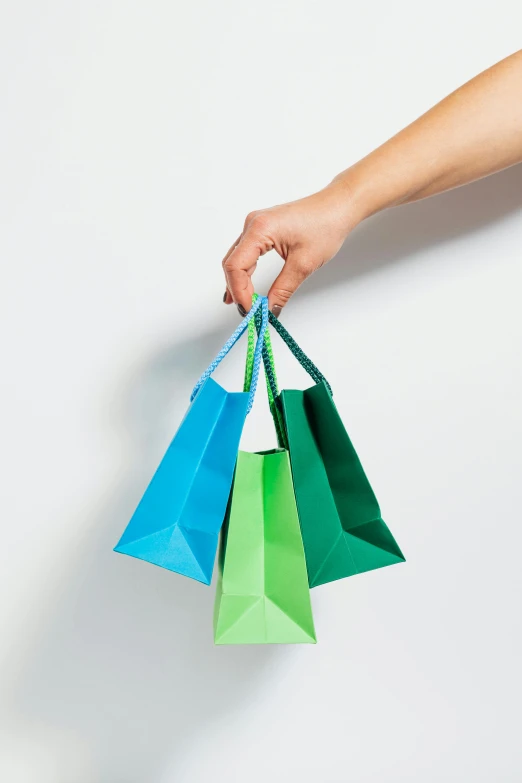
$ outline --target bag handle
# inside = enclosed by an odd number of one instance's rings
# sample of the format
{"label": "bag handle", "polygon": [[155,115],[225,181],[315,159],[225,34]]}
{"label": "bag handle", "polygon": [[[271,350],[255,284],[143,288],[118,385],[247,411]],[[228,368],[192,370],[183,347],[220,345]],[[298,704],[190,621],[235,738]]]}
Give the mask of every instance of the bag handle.
{"label": "bag handle", "polygon": [[[288,449],[288,442],[280,404],[279,391],[269,330],[266,329],[263,340],[262,355],[265,373],[269,405],[275,426],[278,445]],[[331,394],[331,388],[328,382],[318,369],[302,350],[276,317],[269,313],[269,320],[274,326],[294,355],[316,383],[324,381]],[[256,328],[260,331],[259,312],[257,312],[254,319],[248,323],[248,345],[245,370],[244,390],[249,388],[250,378],[252,371]],[[258,295],[254,294],[252,299],[254,307],[258,300]]]}
{"label": "bag handle", "polygon": [[[268,327],[265,332],[262,350],[263,361],[265,368],[265,374],[267,385],[267,392],[270,405],[274,402],[279,393],[275,371],[273,354],[270,336]],[[259,332],[258,315],[258,311],[255,319],[248,323],[248,344],[245,368],[244,385],[245,392],[250,386],[253,364],[253,359],[256,340],[256,327]],[[254,304],[259,298],[257,294],[253,294],[252,300]],[[254,326],[254,320],[256,320],[256,324]]]}
{"label": "bag handle", "polygon": [[[262,354],[265,371],[266,384],[270,410],[275,426],[278,445],[285,448],[288,448],[287,438],[281,413],[277,405],[277,399],[279,394],[270,337],[268,329],[265,330],[262,350]],[[248,324],[248,344],[245,368],[244,385],[244,391],[249,388],[253,367],[253,359],[257,323],[259,312],[257,312],[255,318]],[[254,294],[252,298],[254,305],[258,299],[258,295]]]}
{"label": "bag handle", "polygon": [[[268,317],[270,323],[282,338],[292,353],[316,384],[323,382],[332,394],[331,386],[324,376],[299,346],[293,338],[273,313],[269,312]],[[269,331],[266,329],[262,353],[270,404],[277,399],[279,392]],[[255,329],[259,330],[258,314],[254,321],[250,322],[248,326],[249,333],[248,337],[250,346],[253,346],[255,337]],[[247,362],[245,372],[245,383],[247,380],[251,354],[247,352]],[[257,302],[258,295],[254,293],[253,297],[254,307]]]}
{"label": "bag handle", "polygon": [[191,394],[190,400],[193,400],[203,384],[211,375],[245,331],[253,320],[256,315],[260,310],[259,335],[252,356],[252,368],[250,374],[248,387],[244,389],[250,394],[246,413],[249,413],[253,404],[259,375],[263,344],[268,322],[268,297],[258,297],[254,303],[251,309],[222,348],[213,361],[199,378]]}
{"label": "bag handle", "polygon": [[310,376],[315,383],[319,383],[324,382],[331,394],[332,394],[331,386],[325,377],[311,360],[304,352],[274,314],[270,310],[269,315],[269,322],[278,333],[297,360]]}

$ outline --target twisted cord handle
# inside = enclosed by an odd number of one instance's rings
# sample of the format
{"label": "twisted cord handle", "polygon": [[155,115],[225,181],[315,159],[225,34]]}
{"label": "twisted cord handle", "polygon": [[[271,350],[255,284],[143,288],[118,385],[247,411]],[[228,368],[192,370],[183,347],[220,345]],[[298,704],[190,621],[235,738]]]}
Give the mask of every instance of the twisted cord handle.
{"label": "twisted cord handle", "polygon": [[[272,405],[279,393],[275,370],[273,352],[268,328],[265,333],[262,354],[267,384],[267,392],[270,405]],[[261,323],[259,310],[256,314],[255,321],[251,321],[248,326],[248,342],[245,372],[244,389],[248,391],[253,363],[253,355],[255,340],[255,330],[259,331]],[[252,299],[254,304],[258,298],[258,294],[254,293]]]}
{"label": "twisted cord handle", "polygon": [[[288,444],[283,419],[278,403],[279,392],[275,370],[273,352],[268,328],[266,329],[262,346],[262,354],[265,373],[267,392],[270,410],[275,426],[278,445],[288,449]],[[250,382],[250,378],[253,364],[252,352],[254,344],[256,328],[259,334],[261,326],[260,314],[257,310],[255,317],[248,325],[248,344],[245,371],[245,389],[247,389]],[[254,294],[252,300],[254,304],[258,298],[258,295]]]}
{"label": "twisted cord handle", "polygon": [[267,330],[262,352],[270,410],[274,423],[277,437],[278,445],[288,450],[289,446],[282,412],[276,375],[275,371],[274,360],[270,338],[266,339],[269,330]]}
{"label": "twisted cord handle", "polygon": [[[260,297],[261,305],[261,322],[254,352],[252,374],[250,384],[250,395],[247,410],[248,415],[253,405],[258,381],[262,356],[262,351],[264,343],[265,337],[267,333],[269,315],[268,306],[268,297]],[[254,308],[257,303],[257,300],[253,306]],[[255,319],[251,319],[252,324]],[[255,313],[253,318],[257,317]]]}
{"label": "twisted cord handle", "polygon": [[[323,375],[315,365],[303,351],[277,318],[269,311],[269,323],[273,326],[303,367],[316,383],[324,382],[332,394],[331,386]],[[276,373],[275,369],[271,342],[268,330],[266,331],[263,347],[263,359],[267,381],[269,388],[268,392],[270,403],[277,399],[279,393]],[[253,345],[254,335],[254,322],[249,323],[249,338]],[[248,372],[249,361],[250,361],[248,353],[247,357],[246,376]],[[259,313],[256,316],[256,325],[259,331],[259,322],[258,324]],[[255,293],[252,301],[256,301],[257,296]]]}
{"label": "twisted cord handle", "polygon": [[267,330],[265,337],[262,354],[267,386],[268,395],[270,404],[273,404],[279,398],[279,391],[277,378],[275,368],[273,352],[271,341]]}
{"label": "twisted cord handle", "polygon": [[[254,320],[251,320],[248,325],[247,334],[247,351],[244,376],[243,391],[245,392],[249,391],[252,377],[253,363],[256,341],[256,331],[254,325]],[[258,298],[258,294],[254,294],[252,299],[253,305]]]}
{"label": "twisted cord handle", "polygon": [[[265,372],[270,410],[274,421],[279,445],[288,448],[286,433],[281,409],[278,385],[271,342],[268,329],[265,330],[262,346],[262,355]],[[329,383],[315,365],[302,350],[276,317],[269,311],[268,316],[269,320],[296,358],[316,383],[324,382],[331,393],[332,391]],[[256,327],[259,335],[256,349],[261,341],[260,336],[261,323],[259,310],[257,311],[255,317],[248,325],[248,345],[245,369],[245,391],[249,388],[253,365],[253,350]],[[255,293],[252,300],[255,308],[259,297]]]}
{"label": "twisted cord handle", "polygon": [[[257,311],[261,308],[262,314],[260,329],[260,337],[264,337],[268,320],[268,301],[266,297],[259,297],[254,303],[251,309],[224,345],[215,358],[200,377],[195,385],[191,394],[190,399],[192,401],[205,381],[206,381],[229,352],[248,327],[249,323],[253,320]],[[262,340],[258,339],[257,343],[252,355],[252,362],[251,383],[246,391],[250,391],[250,397],[247,412],[249,412],[252,406],[258,379],[262,350]]]}
{"label": "twisted cord handle", "polygon": [[292,353],[306,371],[316,383],[324,382],[331,393],[333,392],[330,385],[324,376],[304,352],[274,314],[270,310],[269,315],[269,322],[275,329],[286,344]]}

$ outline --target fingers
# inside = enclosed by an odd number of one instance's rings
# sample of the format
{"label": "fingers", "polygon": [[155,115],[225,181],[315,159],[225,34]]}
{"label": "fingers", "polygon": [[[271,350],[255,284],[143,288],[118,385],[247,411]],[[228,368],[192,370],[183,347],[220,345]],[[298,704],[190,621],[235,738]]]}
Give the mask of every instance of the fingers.
{"label": "fingers", "polygon": [[231,300],[237,304],[242,306],[247,313],[249,311],[252,303],[252,295],[254,292],[251,277],[256,267],[260,252],[257,246],[246,237],[244,237],[223,264],[227,284],[227,288]]}
{"label": "fingers", "polygon": [[[236,240],[230,247],[222,261],[222,266],[224,266],[229,257],[235,249],[239,243],[242,235],[240,235]],[[223,298],[223,302],[226,304],[233,304],[233,299],[227,285]]]}
{"label": "fingers", "polygon": [[283,268],[271,287],[268,294],[269,304],[269,308],[278,318],[282,309],[288,302],[290,298],[305,279],[310,275],[313,270],[312,265],[308,264],[303,257],[297,258],[290,255]]}
{"label": "fingers", "polygon": [[285,265],[271,287],[268,296],[270,309],[278,316],[300,284],[308,277],[317,265],[305,258],[302,247],[298,250],[291,249],[287,256],[285,245],[279,236],[280,227],[268,210],[249,214],[246,220],[243,233],[235,244],[230,248],[223,261],[223,265],[227,286],[224,301],[228,303],[235,302],[240,310],[250,311],[254,290],[251,278],[255,270],[260,256],[275,247],[278,252],[285,260]]}
{"label": "fingers", "polygon": [[251,278],[256,268],[259,257],[272,247],[271,243],[259,230],[259,221],[253,220],[241,236],[238,244],[230,249],[223,262],[223,267],[227,285],[227,294],[224,301],[233,301],[247,312],[251,307],[254,290]]}

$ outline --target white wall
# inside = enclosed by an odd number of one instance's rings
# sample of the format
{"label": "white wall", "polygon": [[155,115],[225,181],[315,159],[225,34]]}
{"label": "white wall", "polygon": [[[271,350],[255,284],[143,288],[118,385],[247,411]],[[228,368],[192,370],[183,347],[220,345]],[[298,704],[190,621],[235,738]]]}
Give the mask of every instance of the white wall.
{"label": "white wall", "polygon": [[[519,734],[521,627],[521,415],[520,319],[522,172],[519,168],[435,200],[383,214],[357,230],[337,259],[304,287],[283,315],[286,324],[331,380],[337,401],[393,531],[408,557],[407,564],[319,588],[313,594],[318,646],[213,648],[211,619],[214,590],[111,551],[186,408],[193,382],[238,320],[222,303],[221,257],[237,235],[247,211],[307,194],[375,146],[473,74],[520,47],[521,11],[512,0],[491,3],[442,1],[431,7],[412,1],[350,4],[340,0],[246,0],[39,2],[6,3],[0,26],[0,211],[2,376],[1,427],[1,779],[13,783],[244,783],[386,783],[460,781],[516,783],[522,776]],[[260,398],[245,433],[245,448],[270,447],[268,417]],[[278,345],[279,374],[286,386],[306,381]],[[221,375],[230,386],[239,381],[243,351],[236,351]],[[258,275],[258,290],[264,291],[278,261],[267,258]]]}

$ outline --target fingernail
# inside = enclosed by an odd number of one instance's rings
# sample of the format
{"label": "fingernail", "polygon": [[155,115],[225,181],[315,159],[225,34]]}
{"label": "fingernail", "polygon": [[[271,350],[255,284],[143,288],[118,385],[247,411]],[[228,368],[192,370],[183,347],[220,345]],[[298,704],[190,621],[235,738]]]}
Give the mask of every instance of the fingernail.
{"label": "fingernail", "polygon": [[282,307],[278,305],[274,305],[272,308],[272,312],[276,318],[279,318],[282,310]]}
{"label": "fingernail", "polygon": [[237,308],[239,313],[242,317],[244,317],[248,314],[247,313],[245,309],[241,304],[237,304]]}
{"label": "fingernail", "polygon": [[227,295],[228,291],[226,289],[225,292],[223,296],[223,302],[226,303]]}

